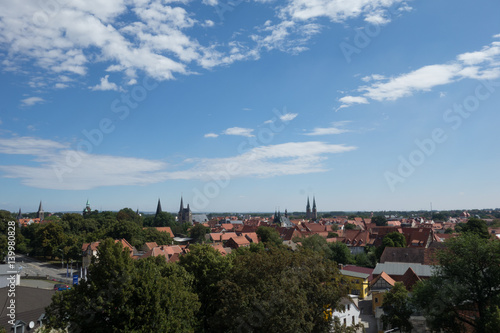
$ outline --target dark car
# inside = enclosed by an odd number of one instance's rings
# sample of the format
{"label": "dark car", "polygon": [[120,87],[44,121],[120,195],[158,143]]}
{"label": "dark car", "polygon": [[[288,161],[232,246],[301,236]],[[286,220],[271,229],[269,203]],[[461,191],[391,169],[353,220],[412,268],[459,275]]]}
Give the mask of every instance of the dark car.
{"label": "dark car", "polygon": [[69,285],[63,284],[55,284],[54,286],[54,290],[57,291],[67,290],[71,289]]}

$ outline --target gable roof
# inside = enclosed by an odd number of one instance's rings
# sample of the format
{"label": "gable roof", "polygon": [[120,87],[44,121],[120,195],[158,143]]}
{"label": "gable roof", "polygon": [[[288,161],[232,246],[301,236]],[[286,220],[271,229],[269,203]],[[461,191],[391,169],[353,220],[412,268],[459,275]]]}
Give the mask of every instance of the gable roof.
{"label": "gable roof", "polygon": [[409,267],[405,274],[403,276],[401,280],[401,281],[405,286],[407,290],[411,291],[413,287],[417,282],[421,281],[420,277],[415,273],[411,267]]}
{"label": "gable roof", "polygon": [[170,227],[155,227],[155,229],[161,232],[166,232],[173,238],[175,237]]}
{"label": "gable roof", "polygon": [[378,263],[375,268],[373,272],[374,276],[381,274],[383,272],[391,276],[403,276],[410,266],[416,274],[420,277],[430,277],[435,269],[432,265],[424,265],[417,263],[389,263]]}
{"label": "gable roof", "polygon": [[374,269],[372,268],[363,267],[359,266],[351,265],[346,265],[341,268],[345,271],[348,271],[361,273],[368,274],[368,281],[372,281],[373,280],[373,276],[372,274]]}
{"label": "gable roof", "polygon": [[386,273],[382,271],[381,274],[374,279],[371,284],[372,286],[376,284],[379,280],[383,280],[384,281],[391,286],[395,286],[394,285],[396,281],[392,278]]}
{"label": "gable roof", "polygon": [[396,262],[405,263],[419,263],[425,265],[429,265],[436,264],[436,260],[433,259],[435,251],[435,248],[410,247],[406,248],[390,247],[386,247],[383,252],[380,259],[380,263]]}

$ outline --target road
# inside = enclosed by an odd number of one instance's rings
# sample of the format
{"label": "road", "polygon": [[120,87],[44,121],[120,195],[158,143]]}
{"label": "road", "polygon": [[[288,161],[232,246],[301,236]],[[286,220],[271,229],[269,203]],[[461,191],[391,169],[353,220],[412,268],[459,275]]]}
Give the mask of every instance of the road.
{"label": "road", "polygon": [[[69,277],[66,276],[67,272],[67,268],[55,265],[40,261],[31,257],[26,256],[21,254],[16,254],[16,263],[21,272],[21,277],[25,277],[27,275],[31,277],[42,276],[48,276],[52,279],[63,281],[66,283],[72,283],[71,274],[71,269],[69,269]],[[75,264],[73,266],[73,273],[77,273]]]}

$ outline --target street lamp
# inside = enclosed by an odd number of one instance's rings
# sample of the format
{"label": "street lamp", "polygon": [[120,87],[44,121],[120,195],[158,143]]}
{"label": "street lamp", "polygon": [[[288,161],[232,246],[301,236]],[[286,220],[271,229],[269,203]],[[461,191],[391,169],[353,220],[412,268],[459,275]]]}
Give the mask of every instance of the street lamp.
{"label": "street lamp", "polygon": [[64,268],[64,262],[63,264],[64,258],[63,250],[61,249],[58,250],[61,252],[62,257],[61,258],[62,268]]}

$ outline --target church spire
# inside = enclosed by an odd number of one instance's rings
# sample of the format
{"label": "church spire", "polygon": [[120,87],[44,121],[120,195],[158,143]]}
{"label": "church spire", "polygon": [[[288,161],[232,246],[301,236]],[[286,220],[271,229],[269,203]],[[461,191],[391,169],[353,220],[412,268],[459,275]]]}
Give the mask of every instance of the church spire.
{"label": "church spire", "polygon": [[41,219],[40,220],[40,221],[44,220],[44,211],[42,207],[42,201],[40,201],[39,208],[37,214],[37,218]]}
{"label": "church spire", "polygon": [[159,197],[156,211],[155,217],[156,219],[161,212],[162,214],[162,209],[160,199]]}
{"label": "church spire", "polygon": [[19,208],[19,212],[17,218],[18,220],[23,218],[21,210],[21,208]]}
{"label": "church spire", "polygon": [[310,203],[309,196],[307,197],[306,214],[306,218],[307,220],[311,219],[311,208]]}
{"label": "church spire", "polygon": [[316,221],[317,219],[317,210],[316,205],[315,198],[313,195],[313,204],[312,215],[312,219]]}
{"label": "church spire", "polygon": [[181,194],[180,208],[180,212],[182,212],[184,208],[183,203],[183,198]]}

